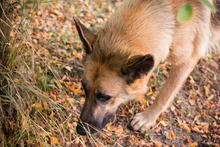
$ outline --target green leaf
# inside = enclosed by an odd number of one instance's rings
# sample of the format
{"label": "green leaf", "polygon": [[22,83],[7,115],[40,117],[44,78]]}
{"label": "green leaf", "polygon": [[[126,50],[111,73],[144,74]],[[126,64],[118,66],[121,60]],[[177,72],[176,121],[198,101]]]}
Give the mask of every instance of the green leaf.
{"label": "green leaf", "polygon": [[208,53],[207,55],[206,53],[206,57],[212,58],[212,55]]}
{"label": "green leaf", "polygon": [[185,4],[178,10],[177,17],[177,21],[181,23],[187,22],[188,21],[192,18],[193,14],[193,11],[191,6],[187,3]]}
{"label": "green leaf", "polygon": [[212,12],[216,13],[216,8],[207,0],[200,0],[201,4],[202,3],[211,9]]}

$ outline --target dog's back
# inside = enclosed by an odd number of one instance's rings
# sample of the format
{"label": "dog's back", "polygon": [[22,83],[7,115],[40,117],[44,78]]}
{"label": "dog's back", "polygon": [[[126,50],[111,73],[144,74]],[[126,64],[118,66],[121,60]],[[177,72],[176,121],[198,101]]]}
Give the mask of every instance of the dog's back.
{"label": "dog's back", "polygon": [[155,53],[159,62],[163,61],[167,59],[171,62],[183,60],[192,53],[189,46],[180,47],[185,50],[180,50],[179,45],[185,42],[194,42],[194,46],[200,46],[196,52],[201,56],[204,56],[212,48],[218,48],[220,44],[220,8],[220,0],[214,0],[214,4],[218,10],[217,13],[211,13],[209,8],[199,1],[191,1],[190,4],[193,9],[194,16],[189,22],[181,24],[176,21],[176,16],[178,11],[183,4],[186,3],[186,0],[127,0],[125,3],[117,12],[104,26],[98,33],[98,40],[100,43],[103,52],[107,54],[110,52],[129,52],[133,55],[143,53],[141,54]]}

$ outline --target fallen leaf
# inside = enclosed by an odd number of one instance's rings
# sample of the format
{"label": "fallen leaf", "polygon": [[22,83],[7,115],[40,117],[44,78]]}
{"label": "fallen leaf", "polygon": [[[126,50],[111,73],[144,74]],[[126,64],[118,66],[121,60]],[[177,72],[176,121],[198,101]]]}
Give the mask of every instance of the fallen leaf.
{"label": "fallen leaf", "polygon": [[19,83],[19,81],[16,77],[16,79],[14,79],[14,82]]}
{"label": "fallen leaf", "polygon": [[165,127],[168,125],[165,121],[160,121],[161,124]]}
{"label": "fallen leaf", "polygon": [[50,94],[49,94],[51,98],[55,101],[57,99],[55,93],[54,95],[52,91],[50,91]]}
{"label": "fallen leaf", "polygon": [[39,103],[35,103],[37,104],[33,104],[32,106],[39,110],[43,110],[43,108],[41,104]]}
{"label": "fallen leaf", "polygon": [[209,88],[206,87],[208,86],[204,86],[205,93],[208,94],[209,90],[210,92]]}
{"label": "fallen leaf", "polygon": [[158,147],[161,147],[162,143],[161,145],[161,142],[157,142],[154,144]]}
{"label": "fallen leaf", "polygon": [[118,134],[119,135],[123,133],[123,129],[121,125],[119,125],[119,127],[115,130],[115,134]]}
{"label": "fallen leaf", "polygon": [[183,102],[183,100],[177,100],[177,104],[179,104]]}
{"label": "fallen leaf", "polygon": [[62,89],[62,87],[60,83],[61,82],[56,81],[55,84],[57,88]]}
{"label": "fallen leaf", "polygon": [[112,131],[112,127],[111,126],[107,126],[107,130],[110,131]]}
{"label": "fallen leaf", "polygon": [[211,96],[209,96],[207,100],[212,100],[214,97],[213,93]]}
{"label": "fallen leaf", "polygon": [[68,66],[67,66],[64,68],[71,72],[72,67]]}
{"label": "fallen leaf", "polygon": [[171,105],[170,107],[171,111],[174,111],[176,109],[174,105]]}
{"label": "fallen leaf", "polygon": [[175,139],[175,133],[174,135],[173,131],[170,132],[172,138],[173,138],[174,141]]}
{"label": "fallen leaf", "polygon": [[133,114],[133,111],[130,109],[128,109],[129,113],[132,114]]}
{"label": "fallen leaf", "polygon": [[143,105],[146,105],[147,102],[146,99],[143,99],[142,101]]}
{"label": "fallen leaf", "polygon": [[191,129],[194,131],[198,133],[204,133],[204,131],[199,129],[199,126],[195,126]]}
{"label": "fallen leaf", "polygon": [[39,135],[44,136],[49,136],[53,134],[50,132],[43,131],[43,132],[38,133]]}
{"label": "fallen leaf", "polygon": [[194,100],[190,99],[189,101],[190,105],[194,106],[192,105],[194,105]]}
{"label": "fallen leaf", "polygon": [[80,102],[80,103],[82,106],[85,102],[85,98],[83,97],[81,97]]}
{"label": "fallen leaf", "polygon": [[189,143],[189,145],[190,147],[194,147],[198,146],[198,143],[196,142],[192,143]]}
{"label": "fallen leaf", "polygon": [[51,137],[51,145],[55,145],[58,141],[59,140],[55,137]]}
{"label": "fallen leaf", "polygon": [[50,57],[51,57],[51,56],[50,52],[46,49],[43,48],[42,51],[45,56]]}
{"label": "fallen leaf", "polygon": [[172,140],[173,139],[170,133],[167,132],[165,133],[167,138],[170,140]]}
{"label": "fallen leaf", "polygon": [[191,132],[191,130],[188,126],[188,125],[183,123],[179,123],[179,126],[183,126],[184,129],[188,131],[186,132]]}
{"label": "fallen leaf", "polygon": [[201,123],[202,127],[201,129],[206,133],[209,133],[208,127],[209,129],[209,123]]}

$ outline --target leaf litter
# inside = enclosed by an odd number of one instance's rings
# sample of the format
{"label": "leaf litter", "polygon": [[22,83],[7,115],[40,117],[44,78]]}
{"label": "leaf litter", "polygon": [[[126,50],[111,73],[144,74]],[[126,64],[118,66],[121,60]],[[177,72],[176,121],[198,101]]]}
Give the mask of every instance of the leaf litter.
{"label": "leaf litter", "polygon": [[[62,1],[49,2],[42,5],[34,16],[34,21],[30,22],[33,29],[31,33],[35,47],[35,51],[45,60],[43,62],[36,54],[35,61],[38,66],[36,69],[42,74],[48,74],[47,63],[52,68],[57,70],[58,80],[53,75],[49,81],[41,81],[44,83],[50,84],[50,88],[43,88],[45,92],[55,103],[73,110],[69,111],[65,109],[67,116],[64,121],[53,122],[53,119],[47,123],[52,124],[50,129],[46,128],[44,122],[38,122],[45,130],[38,134],[45,137],[49,145],[74,146],[141,146],[153,146],[157,147],[164,146],[173,146],[171,147],[188,146],[192,147],[201,146],[210,146],[219,147],[220,141],[220,69],[220,60],[219,53],[212,53],[211,56],[201,59],[175,98],[169,109],[160,115],[155,126],[148,130],[144,134],[134,131],[130,131],[127,127],[135,114],[144,110],[152,104],[161,87],[169,75],[170,67],[169,63],[163,63],[159,65],[158,70],[153,73],[148,85],[150,90],[146,95],[145,99],[135,102],[127,102],[121,105],[109,124],[100,132],[95,135],[81,136],[76,133],[76,127],[81,108],[85,101],[85,95],[81,83],[81,79],[83,72],[81,61],[85,53],[81,48],[81,44],[72,17],[78,15],[85,25],[95,31],[102,26],[123,2],[119,0],[105,1],[107,0],[97,0],[93,1],[60,2]],[[50,104],[42,102],[37,102],[31,106],[43,113],[48,113],[49,117],[56,117],[56,110],[45,110]],[[56,131],[51,131],[57,124],[62,132],[66,132],[61,135]],[[26,142],[29,145],[38,145],[36,141],[30,140]],[[19,15],[14,17],[19,20]],[[15,82],[20,82],[16,78]]]}

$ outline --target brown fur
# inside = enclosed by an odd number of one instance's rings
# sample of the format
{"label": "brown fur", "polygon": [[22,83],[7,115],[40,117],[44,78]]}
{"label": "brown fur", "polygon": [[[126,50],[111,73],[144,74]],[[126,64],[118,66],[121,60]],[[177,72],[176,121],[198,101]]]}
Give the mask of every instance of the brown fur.
{"label": "brown fur", "polygon": [[[105,126],[118,107],[122,102],[134,99],[143,99],[147,89],[147,83],[152,73],[159,63],[166,60],[172,64],[172,69],[169,77],[165,84],[156,98],[153,105],[145,111],[136,115],[131,123],[134,130],[139,130],[143,132],[148,128],[154,124],[157,118],[169,105],[175,95],[200,58],[210,49],[220,45],[220,29],[219,0],[213,0],[218,10],[216,14],[212,14],[208,8],[197,0],[127,0],[116,13],[95,35],[83,26],[77,18],[74,18],[78,32],[82,41],[87,54],[84,60],[84,69],[83,84],[86,91],[86,101],[81,115],[81,119],[86,128],[91,133],[95,133],[95,130],[88,126],[88,123],[99,130]],[[194,14],[191,20],[185,23],[178,23],[176,20],[176,13],[185,2],[189,2],[193,9]],[[76,130],[81,134],[86,134],[79,125]]]}

